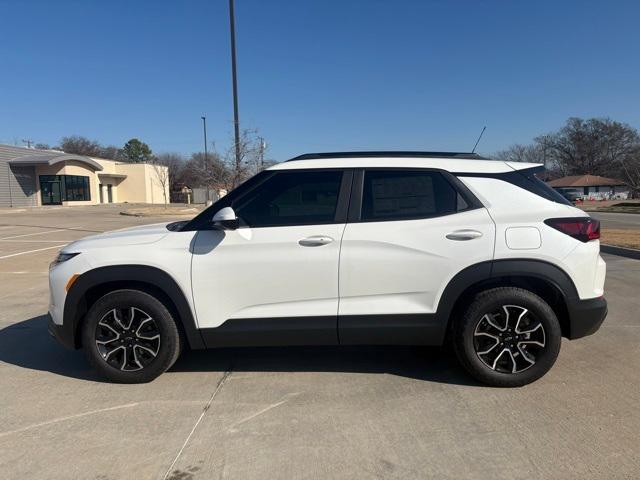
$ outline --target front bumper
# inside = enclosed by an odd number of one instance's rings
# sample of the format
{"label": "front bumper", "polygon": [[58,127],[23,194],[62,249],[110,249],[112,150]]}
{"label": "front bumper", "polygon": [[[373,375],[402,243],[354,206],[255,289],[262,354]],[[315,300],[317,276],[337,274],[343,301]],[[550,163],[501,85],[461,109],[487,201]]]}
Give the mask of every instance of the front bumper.
{"label": "front bumper", "polygon": [[602,297],[584,300],[577,299],[567,302],[569,318],[569,339],[575,339],[587,336],[596,332],[603,322],[608,312],[606,300]]}
{"label": "front bumper", "polygon": [[71,349],[76,349],[75,333],[69,322],[60,325],[55,323],[54,322],[50,313],[47,314],[48,320],[48,330],[49,334],[57,340],[61,344],[65,347]]}

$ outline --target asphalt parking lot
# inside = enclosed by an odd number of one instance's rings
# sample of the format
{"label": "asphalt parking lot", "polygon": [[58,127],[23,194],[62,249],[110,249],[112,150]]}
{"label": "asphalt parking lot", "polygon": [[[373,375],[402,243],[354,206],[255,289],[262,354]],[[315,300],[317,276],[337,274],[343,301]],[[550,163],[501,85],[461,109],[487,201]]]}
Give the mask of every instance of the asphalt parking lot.
{"label": "asphalt parking lot", "polygon": [[575,342],[564,341],[557,365],[542,380],[521,389],[492,389],[474,383],[446,351],[422,348],[333,348],[239,349],[187,352],[169,372],[147,385],[117,385],[104,382],[90,370],[81,352],[67,351],[47,335],[45,316],[48,301],[47,266],[62,245],[91,233],[160,221],[166,218],[120,216],[117,206],[0,212],[0,478],[162,479],[221,478],[247,479],[338,478],[530,479],[639,478],[640,462],[640,261],[605,255],[608,271],[606,290],[610,313],[599,333]]}

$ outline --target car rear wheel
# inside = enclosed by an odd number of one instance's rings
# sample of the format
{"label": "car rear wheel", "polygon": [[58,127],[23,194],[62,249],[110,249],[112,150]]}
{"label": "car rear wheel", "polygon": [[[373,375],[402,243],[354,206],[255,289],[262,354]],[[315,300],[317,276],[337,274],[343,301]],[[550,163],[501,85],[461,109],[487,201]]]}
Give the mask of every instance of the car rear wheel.
{"label": "car rear wheel", "polygon": [[454,348],[461,363],[470,374],[479,381],[493,386],[506,387],[520,386],[533,382],[545,374],[553,365],[559,353],[561,342],[561,331],[558,320],[552,308],[536,294],[520,288],[510,287],[503,287],[484,291],[476,295],[464,314],[454,325]]}
{"label": "car rear wheel", "polygon": [[95,369],[111,381],[122,383],[142,383],[151,381],[172,366],[180,354],[182,343],[180,332],[171,314],[164,304],[153,296],[143,291],[124,289],[108,293],[95,302],[87,314],[82,329],[82,344],[89,361]]}

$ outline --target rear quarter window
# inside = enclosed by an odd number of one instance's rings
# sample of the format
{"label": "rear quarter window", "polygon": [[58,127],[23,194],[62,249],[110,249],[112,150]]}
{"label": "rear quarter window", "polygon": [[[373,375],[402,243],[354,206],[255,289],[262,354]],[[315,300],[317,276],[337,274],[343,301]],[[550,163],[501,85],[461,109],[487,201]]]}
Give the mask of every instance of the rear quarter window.
{"label": "rear quarter window", "polygon": [[469,177],[492,178],[505,181],[547,200],[557,203],[571,206],[572,204],[562,195],[537,177],[535,173],[543,169],[541,166],[535,168],[496,174],[468,173],[462,173],[455,175],[459,177]]}

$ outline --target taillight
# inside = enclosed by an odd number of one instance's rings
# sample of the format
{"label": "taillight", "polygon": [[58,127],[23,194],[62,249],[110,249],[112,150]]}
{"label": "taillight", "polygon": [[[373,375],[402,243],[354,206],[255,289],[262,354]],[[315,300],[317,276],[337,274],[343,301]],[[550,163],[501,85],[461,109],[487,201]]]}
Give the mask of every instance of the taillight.
{"label": "taillight", "polygon": [[554,218],[545,220],[544,223],[557,230],[574,238],[583,242],[587,242],[591,240],[595,240],[600,238],[600,221],[589,217],[571,217],[569,218]]}

